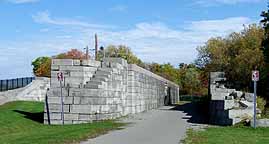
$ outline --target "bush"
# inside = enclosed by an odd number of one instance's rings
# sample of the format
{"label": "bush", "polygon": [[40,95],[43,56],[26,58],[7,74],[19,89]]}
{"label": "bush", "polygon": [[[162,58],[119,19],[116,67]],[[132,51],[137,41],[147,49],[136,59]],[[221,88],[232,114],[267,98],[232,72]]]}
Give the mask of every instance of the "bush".
{"label": "bush", "polygon": [[264,112],[265,107],[266,103],[266,100],[263,98],[259,96],[257,98],[257,107],[262,111],[260,112]]}

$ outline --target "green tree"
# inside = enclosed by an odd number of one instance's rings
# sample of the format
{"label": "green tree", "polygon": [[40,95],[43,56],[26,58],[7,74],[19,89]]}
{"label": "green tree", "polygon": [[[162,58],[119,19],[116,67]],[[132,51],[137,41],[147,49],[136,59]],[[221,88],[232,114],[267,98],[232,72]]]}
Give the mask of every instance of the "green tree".
{"label": "green tree", "polygon": [[[269,64],[269,10],[268,8],[268,10],[264,11],[263,10],[261,14],[262,20],[260,21],[263,26],[264,32],[264,38],[262,44],[262,48],[264,55],[264,59],[266,64]],[[269,8],[269,5],[268,7]]]}
{"label": "green tree", "polygon": [[[130,64],[136,64],[142,67],[145,67],[144,63],[136,56],[133,53],[129,47],[123,45],[115,46],[116,45],[112,45],[108,46],[108,47],[104,49],[105,53],[105,57],[116,57],[125,59]],[[98,55],[98,59],[101,60],[104,56],[104,52],[100,50],[99,49]]]}
{"label": "green tree", "polygon": [[262,42],[263,38],[263,30],[260,26],[254,25],[250,25],[246,27],[242,31],[237,33],[233,33],[224,38],[213,38],[209,40],[204,46],[198,47],[198,57],[195,62],[198,67],[199,67],[207,73],[214,71],[223,71],[225,72],[229,82],[236,88],[241,89],[250,90],[251,86],[251,71],[256,67],[261,69],[264,67],[263,54],[261,47]]}
{"label": "green tree", "polygon": [[192,64],[185,64],[181,63],[180,65],[181,65],[180,69],[178,70],[179,72],[179,84],[181,88],[181,92],[182,94],[197,95],[202,96],[207,94],[207,90],[206,86],[203,85],[201,77],[202,75],[201,70],[194,65]]}
{"label": "green tree", "polygon": [[262,49],[264,57],[265,65],[265,66],[262,71],[261,75],[261,79],[260,84],[261,82],[262,89],[264,89],[264,94],[269,100],[269,6],[268,4],[268,9],[266,11],[262,11],[261,15],[262,19],[261,21],[260,21],[263,27],[264,33],[264,37],[262,43]]}

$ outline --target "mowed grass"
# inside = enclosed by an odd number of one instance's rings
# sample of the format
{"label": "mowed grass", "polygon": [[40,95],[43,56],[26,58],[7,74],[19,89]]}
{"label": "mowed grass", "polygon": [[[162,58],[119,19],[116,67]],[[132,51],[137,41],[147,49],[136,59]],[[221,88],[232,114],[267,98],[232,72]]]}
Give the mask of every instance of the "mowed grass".
{"label": "mowed grass", "polygon": [[34,143],[42,144],[65,143],[76,143],[82,140],[86,140],[87,138],[91,138],[107,132],[110,130],[118,129],[120,127],[124,125],[124,124],[113,121],[107,121],[99,122],[88,124],[66,125],[63,126],[59,125],[45,125],[41,122],[43,122],[43,107],[44,109],[43,103],[39,102],[35,102],[17,101],[18,102],[13,102],[5,104],[0,106],[0,143],[2,144],[9,143],[13,144],[23,143],[27,144]]}
{"label": "mowed grass", "polygon": [[269,128],[260,128],[254,129],[250,127],[213,127],[211,128],[207,128],[206,130],[202,131],[195,131],[191,129],[190,128],[187,132],[187,137],[185,140],[181,141],[186,144],[269,144]]}

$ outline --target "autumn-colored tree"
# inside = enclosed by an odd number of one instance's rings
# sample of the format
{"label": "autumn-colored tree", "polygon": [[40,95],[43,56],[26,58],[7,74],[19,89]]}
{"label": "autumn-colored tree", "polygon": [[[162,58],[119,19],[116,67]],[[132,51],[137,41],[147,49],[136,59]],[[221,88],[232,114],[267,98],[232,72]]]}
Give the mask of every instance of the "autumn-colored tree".
{"label": "autumn-colored tree", "polygon": [[49,57],[40,57],[36,59],[32,62],[33,68],[33,72],[36,76],[45,77],[50,77],[51,58]]}
{"label": "autumn-colored tree", "polygon": [[71,49],[71,50],[65,53],[59,54],[56,56],[55,57],[55,58],[60,59],[86,59],[86,54],[83,52],[77,49]]}
{"label": "autumn-colored tree", "polygon": [[51,59],[46,60],[44,63],[43,62],[37,70],[35,74],[36,76],[41,77],[51,77]]}
{"label": "autumn-colored tree", "polygon": [[51,75],[50,73],[51,69],[51,60],[52,58],[63,59],[86,59],[86,54],[85,54],[81,51],[77,49],[70,49],[72,50],[65,52],[67,53],[62,53],[52,57],[39,57],[32,62],[33,68],[33,74],[34,72],[35,76],[44,77],[50,77]]}

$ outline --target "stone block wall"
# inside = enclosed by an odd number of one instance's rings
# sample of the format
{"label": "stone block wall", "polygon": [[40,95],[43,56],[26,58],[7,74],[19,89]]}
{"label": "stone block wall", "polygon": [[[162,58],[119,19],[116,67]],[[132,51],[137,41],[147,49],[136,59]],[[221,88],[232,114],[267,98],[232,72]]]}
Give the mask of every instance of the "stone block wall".
{"label": "stone block wall", "polygon": [[166,91],[169,90],[166,88],[170,87],[170,92],[168,92],[170,96],[170,103],[173,104],[175,103],[175,99],[178,99],[178,86],[175,84],[155,74],[136,65],[132,64],[129,65],[128,74],[128,91],[126,99],[127,103],[126,108],[127,108],[129,113],[138,113],[144,111],[155,109],[165,104],[165,97],[168,96]]}
{"label": "stone block wall", "polygon": [[212,124],[223,125],[233,125],[243,120],[249,119],[253,117],[254,109],[253,98],[253,94],[240,91],[238,91],[235,89],[229,89],[225,87],[225,83],[226,79],[225,77],[225,73],[221,72],[211,72],[210,75],[210,88],[209,93],[211,97],[210,105],[209,107],[210,121]]}
{"label": "stone block wall", "polygon": [[44,100],[47,90],[50,86],[50,79],[45,77],[36,77],[31,83],[24,87],[12,90],[1,92],[0,93],[0,105],[5,103],[7,102],[20,100],[35,101],[44,101]]}
{"label": "stone block wall", "polygon": [[49,114],[51,124],[61,124],[61,100],[60,93],[61,91],[59,83],[56,76],[59,71],[64,73],[63,89],[62,90],[64,102],[64,123],[68,124],[85,123],[97,120],[111,119],[156,108],[164,105],[165,97],[169,97],[170,103],[175,103],[178,98],[178,86],[175,84],[138,66],[128,64],[125,60],[118,58],[106,58],[102,63],[94,60],[86,60],[54,59],[52,62],[52,69],[51,88],[48,92],[48,108],[49,112],[47,112],[45,106],[44,123],[48,123],[48,119],[47,115]]}

